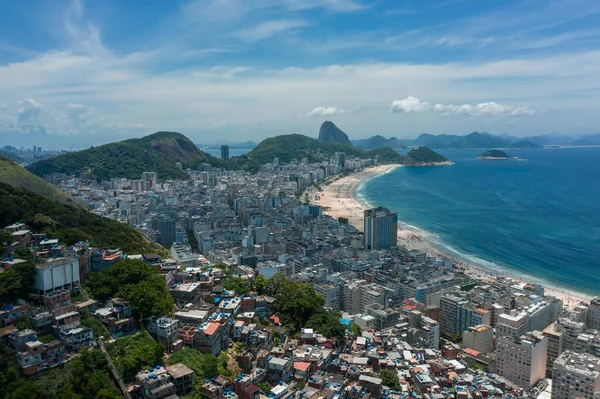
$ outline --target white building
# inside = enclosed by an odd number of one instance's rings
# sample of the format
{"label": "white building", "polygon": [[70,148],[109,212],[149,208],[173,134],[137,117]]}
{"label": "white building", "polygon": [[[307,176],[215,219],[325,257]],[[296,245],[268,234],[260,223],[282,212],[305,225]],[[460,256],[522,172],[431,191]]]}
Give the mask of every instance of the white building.
{"label": "white building", "polygon": [[547,351],[547,338],[538,331],[534,331],[523,336],[517,339],[513,339],[509,337],[499,337],[497,344],[497,373],[523,388],[528,389],[544,378],[546,373]]}
{"label": "white building", "polygon": [[42,263],[36,264],[36,275],[33,287],[39,294],[45,294],[53,291],[57,289],[66,289],[72,291],[79,289],[80,277],[78,260],[67,258],[54,258]]}
{"label": "white building", "polygon": [[600,359],[588,354],[580,354],[569,351],[564,351],[556,360],[553,365],[552,397],[556,399],[593,399],[595,394],[600,393]]}

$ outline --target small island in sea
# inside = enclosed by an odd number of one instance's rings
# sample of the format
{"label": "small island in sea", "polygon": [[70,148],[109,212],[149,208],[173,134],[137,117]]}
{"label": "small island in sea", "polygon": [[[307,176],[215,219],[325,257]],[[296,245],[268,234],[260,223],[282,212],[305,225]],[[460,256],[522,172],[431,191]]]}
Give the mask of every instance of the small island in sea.
{"label": "small island in sea", "polygon": [[421,146],[422,147],[415,148],[409,151],[405,157],[404,162],[404,166],[433,166],[448,165],[452,164],[448,159],[432,150],[430,148]]}
{"label": "small island in sea", "polygon": [[479,155],[478,158],[488,160],[508,160],[509,158],[508,154],[503,151],[499,150],[489,150]]}

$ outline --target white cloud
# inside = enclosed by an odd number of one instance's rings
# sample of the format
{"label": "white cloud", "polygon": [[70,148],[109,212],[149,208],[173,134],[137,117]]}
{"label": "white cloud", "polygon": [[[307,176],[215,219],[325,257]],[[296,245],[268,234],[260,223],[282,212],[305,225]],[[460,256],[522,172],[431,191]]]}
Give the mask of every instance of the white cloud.
{"label": "white cloud", "polygon": [[417,98],[412,96],[406,98],[401,100],[394,100],[390,109],[390,113],[395,113],[399,112],[408,113],[425,112],[430,110],[431,106],[428,102],[424,102]]}
{"label": "white cloud", "polygon": [[253,42],[266,39],[271,37],[293,29],[306,26],[306,22],[299,20],[273,20],[264,22],[257,25],[240,30],[236,35],[239,38],[248,42]]}
{"label": "white cloud", "polygon": [[494,102],[486,102],[473,105],[469,104],[457,105],[451,105],[437,104],[434,106],[434,110],[445,115],[463,115],[489,117],[512,116],[529,116],[533,115],[537,112],[530,107],[505,104],[501,104]]}
{"label": "white cloud", "polygon": [[17,111],[17,124],[29,124],[38,122],[39,118],[42,113],[42,109],[43,105],[33,99],[27,99],[20,102],[21,107]]}
{"label": "white cloud", "polygon": [[327,107],[316,107],[306,114],[306,116],[322,116],[337,115],[344,114],[347,112],[346,111],[340,108],[333,106],[329,106]]}

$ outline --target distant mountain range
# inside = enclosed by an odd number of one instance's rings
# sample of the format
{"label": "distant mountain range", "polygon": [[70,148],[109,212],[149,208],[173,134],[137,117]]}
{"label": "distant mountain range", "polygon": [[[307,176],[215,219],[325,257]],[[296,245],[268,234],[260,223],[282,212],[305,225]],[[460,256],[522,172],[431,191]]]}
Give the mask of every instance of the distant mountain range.
{"label": "distant mountain range", "polygon": [[555,134],[550,134],[520,138],[509,136],[500,136],[487,133],[474,132],[467,135],[452,135],[444,134],[436,135],[425,133],[422,134],[415,139],[401,139],[402,144],[409,146],[427,146],[431,148],[457,149],[478,148],[508,148],[513,149],[536,148],[555,145],[572,146],[600,145],[600,133],[574,137]]}
{"label": "distant mountain range", "polygon": [[449,135],[445,134],[435,135],[424,133],[413,140],[402,140],[403,144],[410,146],[426,146],[430,148],[458,149],[479,148],[538,148],[541,146],[525,139],[518,139],[507,137],[497,136],[487,133],[474,132],[464,136],[456,135]]}
{"label": "distant mountain range", "polygon": [[388,139],[380,135],[376,135],[366,139],[362,139],[352,140],[352,143],[356,146],[365,149],[371,149],[383,147],[388,147],[394,149],[401,149],[406,148],[400,140],[395,137]]}

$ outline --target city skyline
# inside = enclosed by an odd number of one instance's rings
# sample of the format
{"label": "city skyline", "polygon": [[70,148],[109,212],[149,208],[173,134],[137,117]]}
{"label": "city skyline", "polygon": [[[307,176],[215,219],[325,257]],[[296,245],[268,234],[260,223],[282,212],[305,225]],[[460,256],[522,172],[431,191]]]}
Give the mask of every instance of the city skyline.
{"label": "city skyline", "polygon": [[524,136],[554,132],[577,135],[597,132],[598,120],[596,113],[600,76],[593,66],[600,57],[597,50],[600,32],[596,27],[600,5],[587,1],[509,1],[493,4],[464,0],[436,2],[372,2],[357,0],[308,0],[262,1],[215,0],[123,3],[109,0],[101,2],[76,1],[17,3],[7,4],[1,18],[0,72],[4,78],[0,84],[0,137],[5,144],[22,145],[36,141],[39,145],[86,146],[142,136],[161,130],[182,132],[196,142],[206,142],[217,136],[233,141],[259,140],[279,134],[300,133],[315,137],[319,123],[330,118],[354,139],[376,135],[412,138],[423,132],[461,134],[477,131]]}

